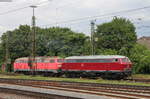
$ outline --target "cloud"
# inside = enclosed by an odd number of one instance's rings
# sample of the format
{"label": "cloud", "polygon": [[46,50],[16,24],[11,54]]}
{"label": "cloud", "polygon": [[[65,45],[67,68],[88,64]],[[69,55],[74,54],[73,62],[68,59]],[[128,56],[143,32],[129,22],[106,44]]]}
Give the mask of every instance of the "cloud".
{"label": "cloud", "polygon": [[0,26],[0,35],[1,37],[2,33],[7,31],[9,29],[6,27]]}
{"label": "cloud", "polygon": [[[56,23],[69,20],[87,17],[98,16],[109,13],[125,10],[143,7],[148,5],[149,3],[150,5],[150,0],[53,0],[49,2],[46,2],[49,0],[13,0],[13,2],[11,3],[0,3],[0,12],[5,12],[14,9],[32,5],[32,4],[36,4],[41,2],[45,2],[45,3],[40,6],[36,9],[35,10],[35,14],[37,19],[36,22],[38,26],[49,24],[48,26],[56,26]],[[2,27],[6,27],[6,29],[12,29],[16,28],[21,24],[26,24],[31,25],[32,9],[30,8],[26,8],[15,12],[4,15],[0,15],[0,19],[1,25]],[[78,21],[70,23],[59,24],[59,26],[65,26],[70,28],[76,31],[83,32],[89,34],[90,32],[90,20],[81,20],[83,21]],[[149,20],[149,9],[144,9],[146,10],[140,10],[135,12],[129,13],[122,13],[118,14],[119,16],[128,18],[135,21],[132,22],[138,21],[139,20],[137,19],[142,17],[142,20],[144,25],[144,20]],[[101,23],[110,21],[112,18],[112,16],[110,17],[97,18],[97,24],[101,24]]]}

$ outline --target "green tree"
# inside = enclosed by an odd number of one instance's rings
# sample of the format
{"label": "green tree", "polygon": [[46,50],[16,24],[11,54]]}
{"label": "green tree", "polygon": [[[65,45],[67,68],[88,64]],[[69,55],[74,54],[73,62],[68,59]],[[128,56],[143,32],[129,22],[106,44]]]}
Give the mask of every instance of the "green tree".
{"label": "green tree", "polygon": [[105,23],[97,26],[97,29],[95,35],[98,39],[97,44],[97,48],[102,49],[108,49],[117,50],[115,51],[123,50],[125,48],[130,48],[126,50],[129,51],[129,49],[133,47],[133,46],[136,42],[137,38],[134,25],[128,20],[123,18],[119,18],[115,17],[111,22]]}
{"label": "green tree", "polygon": [[84,46],[85,48],[84,44],[86,41],[88,37],[86,36],[82,33],[76,33],[67,28],[53,27],[51,28],[43,29],[37,32],[38,33],[37,36],[37,54],[41,56],[45,55],[52,56],[62,56],[62,57],[74,55],[79,55],[84,54]]}
{"label": "green tree", "polygon": [[133,63],[133,73],[145,73],[150,74],[150,59],[149,61],[150,57],[150,50],[148,49],[144,46],[139,44],[135,44],[134,47],[130,50],[130,54],[131,52],[132,54],[131,53],[129,57]]}
{"label": "green tree", "polygon": [[[88,50],[87,52],[83,52],[86,50],[86,46],[88,46],[87,39],[89,38],[82,33],[78,33],[74,32],[67,28],[63,28],[57,27],[47,28],[43,29],[43,28],[36,27],[36,56],[57,56],[64,57],[68,56],[77,55],[88,54]],[[2,38],[1,36],[0,49],[1,52],[0,57],[1,57],[0,61],[1,64],[4,63],[6,51],[6,46],[8,46],[9,54],[11,55],[9,55],[13,63],[16,58],[22,57],[26,57],[31,55],[31,48],[32,50],[31,41],[31,30],[30,26],[26,25],[20,25],[19,28],[14,30],[3,33]]]}
{"label": "green tree", "polygon": [[[8,56],[7,58],[9,59],[11,58],[10,62],[13,63],[13,61],[17,58],[22,57],[29,56],[30,52],[28,49],[29,49],[29,47],[30,43],[28,39],[29,37],[30,31],[30,27],[26,25],[22,25],[18,28],[20,29],[16,29],[12,31],[7,31],[5,34],[4,32],[1,38],[1,42],[0,45],[1,45],[0,49],[3,54],[0,55],[0,57],[3,57],[1,61],[1,65],[2,64],[6,63],[6,51]],[[5,68],[9,69],[7,70],[9,71],[13,68],[10,66]],[[8,51],[5,50],[7,49]]]}

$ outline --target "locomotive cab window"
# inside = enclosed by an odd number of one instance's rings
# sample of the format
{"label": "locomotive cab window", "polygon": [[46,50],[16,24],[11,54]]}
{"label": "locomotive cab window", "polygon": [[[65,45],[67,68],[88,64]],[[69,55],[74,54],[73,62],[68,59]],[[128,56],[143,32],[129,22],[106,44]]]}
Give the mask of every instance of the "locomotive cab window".
{"label": "locomotive cab window", "polygon": [[118,59],[114,59],[116,63],[117,61],[118,63]]}
{"label": "locomotive cab window", "polygon": [[129,62],[131,61],[127,58],[122,58],[122,62]]}
{"label": "locomotive cab window", "polygon": [[118,59],[115,59],[115,62],[118,62]]}
{"label": "locomotive cab window", "polygon": [[122,58],[122,62],[128,62],[127,58]]}

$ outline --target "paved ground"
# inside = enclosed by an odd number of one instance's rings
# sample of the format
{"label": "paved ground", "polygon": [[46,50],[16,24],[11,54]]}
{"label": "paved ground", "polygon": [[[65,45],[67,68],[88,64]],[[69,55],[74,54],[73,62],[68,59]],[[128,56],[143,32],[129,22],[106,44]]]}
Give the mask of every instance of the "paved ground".
{"label": "paved ground", "polygon": [[[31,91],[35,92],[46,93],[56,95],[68,96],[73,97],[85,99],[114,99],[109,97],[104,96],[94,95],[83,93],[72,92],[59,90],[49,89],[40,88],[30,87],[17,85],[5,84],[0,84],[0,88],[3,88],[16,89],[27,91]],[[14,94],[5,95],[5,93],[1,92],[0,93],[0,97],[3,97],[5,99],[33,99],[32,97],[26,98],[28,97],[22,96],[21,97]]]}
{"label": "paved ground", "polygon": [[37,99],[32,97],[21,95],[13,94],[0,92],[0,99]]}

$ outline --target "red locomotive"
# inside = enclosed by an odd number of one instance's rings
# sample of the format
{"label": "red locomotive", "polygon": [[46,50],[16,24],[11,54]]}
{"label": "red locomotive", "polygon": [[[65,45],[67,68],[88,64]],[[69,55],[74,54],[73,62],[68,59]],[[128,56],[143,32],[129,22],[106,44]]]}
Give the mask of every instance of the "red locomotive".
{"label": "red locomotive", "polygon": [[86,76],[99,77],[113,79],[121,79],[129,76],[130,74],[131,76],[131,68],[132,64],[128,58],[124,56],[114,55],[100,55],[96,56],[77,56],[67,57],[62,65],[61,70],[65,72],[66,75],[71,76]]}
{"label": "red locomotive", "polygon": [[39,74],[56,75],[64,75],[68,77],[99,77],[113,79],[121,79],[127,77],[131,75],[131,72],[132,64],[128,58],[124,56],[114,55],[99,55],[97,56],[73,56],[63,59],[56,57],[37,57],[35,58],[35,62],[31,63],[33,64],[32,68],[30,67],[29,63],[29,58],[25,57],[26,58],[19,58],[15,60],[14,65],[14,70],[15,72],[19,72],[27,74],[32,71],[34,70],[35,71]]}
{"label": "red locomotive", "polygon": [[[19,58],[15,60],[14,65],[14,72],[20,73],[29,74],[32,72],[36,72],[38,74],[51,75],[58,74],[59,70],[60,67],[63,61],[63,59],[56,57],[36,57],[34,62],[27,57],[23,57],[25,58]],[[31,62],[31,60],[33,65],[32,67],[30,66]]]}

